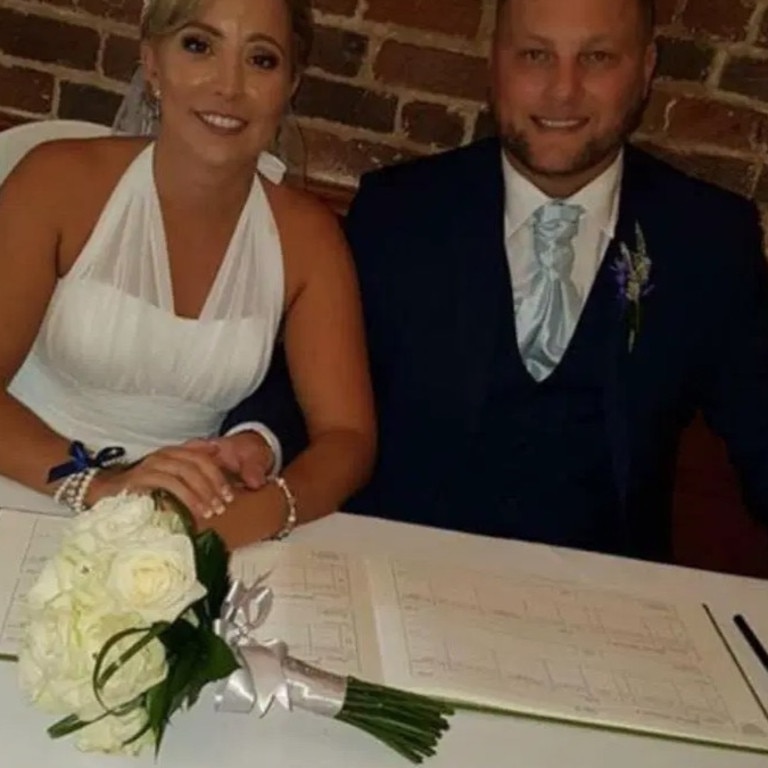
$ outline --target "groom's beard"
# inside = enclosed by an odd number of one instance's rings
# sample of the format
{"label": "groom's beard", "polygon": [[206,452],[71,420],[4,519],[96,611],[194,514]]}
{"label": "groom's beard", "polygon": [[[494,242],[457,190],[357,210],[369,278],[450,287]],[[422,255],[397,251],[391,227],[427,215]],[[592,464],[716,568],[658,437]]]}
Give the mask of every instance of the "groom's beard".
{"label": "groom's beard", "polygon": [[590,139],[568,165],[555,170],[539,165],[536,160],[532,147],[524,131],[516,131],[512,125],[502,126],[497,123],[499,136],[503,147],[522,167],[539,176],[550,177],[561,177],[582,174],[600,165],[609,157],[615,154],[624,144],[641,123],[647,100],[646,96],[640,96],[627,112],[621,124],[611,132]]}

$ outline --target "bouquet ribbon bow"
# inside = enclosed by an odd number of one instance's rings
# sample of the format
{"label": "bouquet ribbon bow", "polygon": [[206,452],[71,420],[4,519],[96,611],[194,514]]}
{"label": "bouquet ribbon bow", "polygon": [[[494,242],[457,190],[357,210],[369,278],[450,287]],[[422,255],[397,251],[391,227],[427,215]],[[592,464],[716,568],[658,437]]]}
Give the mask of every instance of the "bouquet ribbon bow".
{"label": "bouquet ribbon bow", "polygon": [[296,707],[332,718],[337,716],[343,708],[347,690],[347,678],[323,671],[289,656],[287,646],[284,642],[276,640],[257,641],[255,636],[266,620],[272,608],[273,594],[271,589],[263,585],[263,577],[248,588],[239,580],[234,581],[222,605],[220,617],[214,624],[214,631],[228,644],[241,667],[220,683],[215,693],[214,704],[217,711],[248,713],[255,707],[260,717],[265,715],[275,700],[288,711]]}

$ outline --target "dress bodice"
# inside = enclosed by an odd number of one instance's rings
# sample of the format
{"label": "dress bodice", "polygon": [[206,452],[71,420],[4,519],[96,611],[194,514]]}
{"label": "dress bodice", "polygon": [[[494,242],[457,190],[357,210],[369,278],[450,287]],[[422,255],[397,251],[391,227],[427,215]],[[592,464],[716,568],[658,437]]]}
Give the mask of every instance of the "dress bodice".
{"label": "dress bodice", "polygon": [[[136,157],[114,189],[88,241],[69,272],[59,280],[32,349],[9,387],[9,391],[58,433],[97,449],[108,444],[124,446],[130,457],[137,458],[158,447],[216,433],[226,412],[257,388],[266,374],[283,311],[284,283],[282,253],[277,229],[259,174],[255,174],[253,185],[199,317],[192,320],[175,314],[166,239],[153,170],[153,143]],[[266,176],[275,173],[267,158],[259,164]]]}

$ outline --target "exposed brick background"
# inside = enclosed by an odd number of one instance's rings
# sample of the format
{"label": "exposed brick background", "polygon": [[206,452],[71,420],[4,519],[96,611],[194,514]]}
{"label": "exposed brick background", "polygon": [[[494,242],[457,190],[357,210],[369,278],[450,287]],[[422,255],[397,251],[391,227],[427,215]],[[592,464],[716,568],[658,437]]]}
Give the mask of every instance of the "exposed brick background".
{"label": "exposed brick background", "polygon": [[[317,39],[311,65],[296,100],[296,118],[285,145],[303,157],[307,175],[342,206],[363,170],[467,142],[493,129],[484,106],[486,87],[486,57],[496,0],[316,0]],[[753,197],[768,208],[768,0],[657,0],[660,25],[660,63],[657,83],[637,141],[685,169]],[[0,0],[0,129],[29,120],[56,117],[77,118],[110,123],[137,60],[136,24],[142,0]],[[768,536],[746,519],[720,446],[699,425],[686,433],[677,495],[676,536],[679,559],[690,564],[768,576]]]}
{"label": "exposed brick background", "polygon": [[[352,188],[363,170],[383,163],[464,143],[491,130],[484,110],[487,48],[496,0],[316,0],[317,39],[311,65],[296,100],[293,137],[301,131],[301,144],[290,142],[294,155],[299,145],[309,176],[321,182]],[[692,172],[768,202],[768,0],[658,0],[661,59],[657,84],[638,141]],[[0,0],[0,127],[24,120],[57,116],[109,122],[137,58],[136,26],[141,0]]]}

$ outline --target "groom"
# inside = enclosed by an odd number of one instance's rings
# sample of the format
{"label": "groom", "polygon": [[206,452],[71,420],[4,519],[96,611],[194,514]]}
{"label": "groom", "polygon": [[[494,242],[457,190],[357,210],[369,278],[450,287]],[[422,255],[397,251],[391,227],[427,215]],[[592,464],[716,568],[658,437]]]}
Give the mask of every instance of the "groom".
{"label": "groom", "polygon": [[[682,174],[625,142],[640,118],[654,70],[653,0],[501,0],[491,56],[492,102],[501,137],[364,176],[345,226],[359,271],[380,424],[379,464],[369,485],[345,507],[349,511],[480,533],[658,559],[670,558],[670,509],[676,454],[681,431],[699,408],[728,444],[752,512],[768,521],[768,293],[757,211],[748,201]],[[298,445],[300,427],[286,405],[289,387],[279,361],[268,386],[234,413],[230,422],[259,421],[271,428],[289,455]]]}

